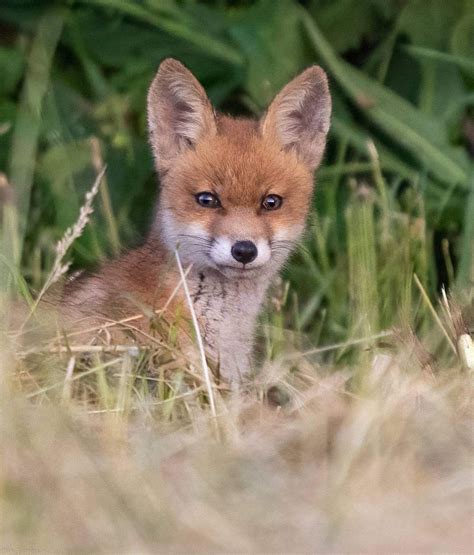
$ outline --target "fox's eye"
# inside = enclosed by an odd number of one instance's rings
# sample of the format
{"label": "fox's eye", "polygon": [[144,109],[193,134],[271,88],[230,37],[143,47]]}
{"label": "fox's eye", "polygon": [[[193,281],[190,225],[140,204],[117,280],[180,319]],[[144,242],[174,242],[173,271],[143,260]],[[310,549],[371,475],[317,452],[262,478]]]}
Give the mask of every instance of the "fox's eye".
{"label": "fox's eye", "polygon": [[262,202],[262,207],[266,210],[275,210],[279,208],[282,204],[283,198],[277,195],[272,194],[265,197]]}
{"label": "fox's eye", "polygon": [[204,207],[209,208],[217,208],[221,207],[220,201],[217,195],[209,192],[201,192],[196,195],[196,199],[199,204]]}

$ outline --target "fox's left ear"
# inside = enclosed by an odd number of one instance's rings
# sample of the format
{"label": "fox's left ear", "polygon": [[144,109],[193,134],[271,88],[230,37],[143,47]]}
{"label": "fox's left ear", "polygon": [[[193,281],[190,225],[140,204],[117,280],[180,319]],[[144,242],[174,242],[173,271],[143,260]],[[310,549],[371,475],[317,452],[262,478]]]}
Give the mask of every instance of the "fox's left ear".
{"label": "fox's left ear", "polygon": [[178,155],[195,146],[205,135],[212,135],[216,133],[216,125],[214,113],[210,102],[203,88],[191,72],[182,64],[176,60],[169,58],[162,62],[148,92],[148,120],[150,136],[150,140],[158,171],[165,171],[169,169]]}
{"label": "fox's left ear", "polygon": [[284,87],[271,103],[266,114],[262,119],[261,126],[263,136],[277,142],[283,149],[294,149],[298,157],[312,170],[316,169],[320,163],[325,149],[326,139],[330,124],[331,106],[331,100],[326,73],[318,66],[312,66],[304,71]]}

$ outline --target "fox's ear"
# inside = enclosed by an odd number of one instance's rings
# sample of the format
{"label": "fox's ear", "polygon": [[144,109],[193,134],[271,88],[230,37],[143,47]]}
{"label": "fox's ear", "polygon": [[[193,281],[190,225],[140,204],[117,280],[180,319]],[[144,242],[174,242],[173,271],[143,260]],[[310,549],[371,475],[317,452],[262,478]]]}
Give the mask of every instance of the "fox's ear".
{"label": "fox's ear", "polygon": [[169,58],[162,62],[154,79],[149,89],[147,105],[150,140],[158,171],[167,171],[176,156],[189,148],[193,148],[204,135],[216,133],[216,125],[214,113],[209,100],[203,88],[191,72],[176,60]]}
{"label": "fox's ear", "polygon": [[294,149],[299,158],[312,170],[316,169],[320,163],[323,155],[328,131],[330,126],[331,102],[327,77],[324,71],[319,66],[312,66],[304,71],[284,87],[271,103],[266,114],[262,119],[261,126],[263,135],[276,142],[284,149]]}

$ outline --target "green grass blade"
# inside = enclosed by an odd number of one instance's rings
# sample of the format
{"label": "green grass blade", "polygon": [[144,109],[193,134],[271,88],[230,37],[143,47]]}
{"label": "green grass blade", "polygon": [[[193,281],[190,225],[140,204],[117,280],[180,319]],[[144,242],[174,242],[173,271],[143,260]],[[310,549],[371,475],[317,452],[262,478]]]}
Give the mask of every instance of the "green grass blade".
{"label": "green grass blade", "polygon": [[[30,195],[34,174],[41,122],[42,104],[49,84],[52,60],[63,28],[64,11],[53,10],[45,13],[38,23],[36,34],[32,46],[14,129],[11,150],[9,177],[14,190],[16,205],[10,212],[8,219],[4,220],[1,241],[1,251],[6,258],[10,260],[10,264],[17,265],[21,256],[30,202]],[[2,291],[8,286],[8,272],[1,271],[0,275]]]}
{"label": "green grass blade", "polygon": [[436,120],[420,112],[407,101],[342,60],[338,57],[308,14],[302,9],[302,20],[312,45],[333,76],[355,104],[369,119],[403,147],[409,150],[414,157],[435,176],[446,182],[453,182],[466,188],[469,164],[466,155],[452,147],[447,139],[445,127]]}
{"label": "green grass blade", "polygon": [[461,56],[439,51],[434,49],[410,45],[404,45],[402,49],[417,58],[433,60],[458,65],[461,69],[465,69],[470,71],[474,71],[474,60]]}
{"label": "green grass blade", "polygon": [[349,267],[349,284],[351,303],[352,331],[354,336],[370,336],[379,331],[379,323],[378,306],[376,248],[374,222],[374,207],[371,199],[356,198],[347,209],[346,215],[347,231],[347,243]]}
{"label": "green grass blade", "polygon": [[[360,131],[356,126],[349,123],[335,115],[332,120],[332,128],[331,133],[342,140],[346,140],[362,154],[368,156],[367,142],[370,136]],[[404,162],[396,155],[373,138],[381,163],[383,169],[389,171],[394,172],[412,181],[416,179],[418,175],[417,171]],[[372,164],[369,164],[369,169],[372,168]]]}
{"label": "green grass blade", "polygon": [[471,178],[471,190],[467,201],[465,215],[465,225],[461,255],[459,265],[457,283],[461,286],[474,286],[474,174]]}

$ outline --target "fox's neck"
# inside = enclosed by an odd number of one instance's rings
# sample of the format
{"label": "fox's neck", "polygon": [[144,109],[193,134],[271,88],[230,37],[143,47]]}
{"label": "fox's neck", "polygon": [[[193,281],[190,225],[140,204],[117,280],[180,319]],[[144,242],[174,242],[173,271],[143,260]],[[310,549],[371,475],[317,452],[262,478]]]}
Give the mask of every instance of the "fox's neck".
{"label": "fox's neck", "polygon": [[[264,297],[272,276],[267,273],[250,279],[231,279],[211,268],[192,268],[186,277],[207,354],[218,363],[221,376],[229,382],[239,382],[252,368],[252,356],[256,322]],[[167,257],[175,257],[163,240],[164,233],[159,228],[154,230],[151,239],[156,245],[153,250],[167,253]],[[175,279],[180,279],[178,273]]]}
{"label": "fox's neck", "polygon": [[268,276],[255,279],[229,279],[212,270],[201,270],[190,273],[189,282],[191,295],[205,344],[209,355],[219,363],[220,373],[228,381],[240,381],[240,377],[247,375],[251,367],[251,362],[256,321],[268,284]]}

